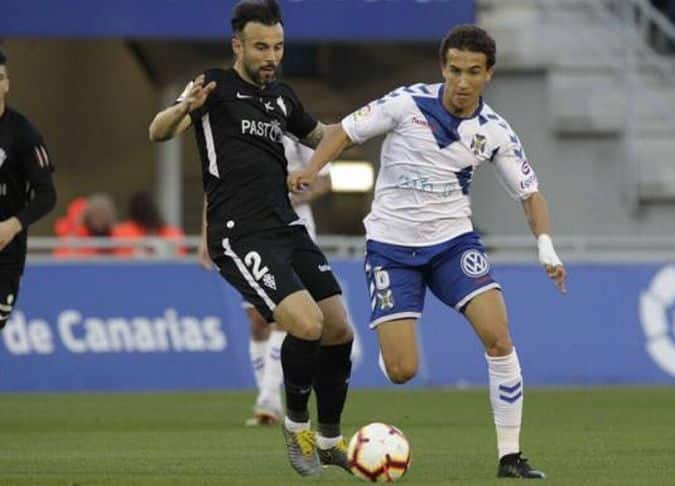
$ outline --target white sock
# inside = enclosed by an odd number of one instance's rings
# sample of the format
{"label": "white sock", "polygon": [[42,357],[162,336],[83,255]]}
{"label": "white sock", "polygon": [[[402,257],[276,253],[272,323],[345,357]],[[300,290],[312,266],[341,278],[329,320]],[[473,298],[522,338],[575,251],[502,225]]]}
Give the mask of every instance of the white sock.
{"label": "white sock", "polygon": [[249,349],[250,361],[257,388],[260,391],[264,373],[266,352],[267,354],[268,341],[256,341],[250,338],[249,345]]}
{"label": "white sock", "polygon": [[342,436],[332,437],[329,438],[321,436],[318,432],[316,435],[317,445],[320,449],[329,449],[335,446],[342,440]]}
{"label": "white sock", "polygon": [[282,411],[282,396],[281,387],[283,383],[283,373],[281,361],[281,348],[286,335],[286,331],[280,331],[276,330],[271,332],[268,340],[267,351],[265,357],[264,371],[260,386],[260,392],[256,403],[263,408],[270,408],[276,411]]}
{"label": "white sock", "polygon": [[295,422],[291,420],[286,416],[284,419],[284,425],[287,430],[291,432],[299,432],[303,430],[310,430],[310,421],[304,422]]}
{"label": "white sock", "polygon": [[485,355],[488,364],[490,397],[497,434],[497,444],[499,458],[508,454],[520,452],[519,437],[522,417],[523,395],[523,383],[520,366],[515,347],[510,355],[501,357],[492,357]]}

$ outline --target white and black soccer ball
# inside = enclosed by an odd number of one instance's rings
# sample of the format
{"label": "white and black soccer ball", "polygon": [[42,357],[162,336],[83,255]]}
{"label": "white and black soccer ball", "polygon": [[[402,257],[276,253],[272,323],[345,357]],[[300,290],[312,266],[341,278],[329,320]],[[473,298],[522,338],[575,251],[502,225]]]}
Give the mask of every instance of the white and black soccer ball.
{"label": "white and black soccer ball", "polygon": [[375,482],[393,482],[402,477],[409,468],[411,460],[411,451],[409,443],[404,434],[396,427],[382,423],[371,423],[361,428],[354,434],[349,443],[348,452],[349,465],[350,469],[355,476],[366,481]]}

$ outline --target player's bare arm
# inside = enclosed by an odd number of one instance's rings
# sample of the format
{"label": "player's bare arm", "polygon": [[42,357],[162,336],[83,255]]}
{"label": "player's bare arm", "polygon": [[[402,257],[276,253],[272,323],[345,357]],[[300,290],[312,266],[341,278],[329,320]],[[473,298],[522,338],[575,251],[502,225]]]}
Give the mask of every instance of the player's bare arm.
{"label": "player's bare arm", "polygon": [[562,294],[566,293],[566,271],[554,248],[552,240],[550,236],[550,220],[547,201],[540,192],[535,192],[522,202],[523,209],[527,218],[531,231],[537,239],[539,261],[545,267],[547,274],[554,282]]}
{"label": "player's bare arm", "polygon": [[178,103],[158,113],[149,126],[149,137],[151,141],[156,142],[168,140],[182,133],[191,126],[191,119],[189,113],[203,106],[211,92],[215,89],[216,83],[213,81],[204,86],[205,79],[203,73],[193,81],[189,83],[180,97]]}
{"label": "player's bare arm", "polygon": [[307,168],[290,174],[288,178],[288,187],[291,192],[298,192],[313,184],[319,171],[330,161],[336,159],[352,142],[340,124],[325,125],[323,137],[317,147]]}

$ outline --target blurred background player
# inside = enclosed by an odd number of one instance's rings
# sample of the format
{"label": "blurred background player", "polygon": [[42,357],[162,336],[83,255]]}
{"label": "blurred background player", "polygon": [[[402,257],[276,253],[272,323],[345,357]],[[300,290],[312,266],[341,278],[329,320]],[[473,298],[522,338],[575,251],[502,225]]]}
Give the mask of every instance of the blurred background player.
{"label": "blurred background player", "polygon": [[[268,323],[254,306],[244,301],[242,307],[247,315],[251,331],[249,346],[250,361],[258,392],[252,417],[246,420],[246,426],[270,425],[278,423],[283,413],[281,386],[283,382],[283,373],[281,363],[281,347],[286,334],[276,323]],[[316,227],[310,204],[331,190],[329,167],[325,166],[311,186],[301,192],[289,195],[294,209],[303,222],[311,238],[316,241]],[[294,137],[286,134],[283,138],[284,151],[288,162],[288,172],[299,170],[306,167],[314,151],[303,145]],[[198,258],[202,267],[210,270],[214,266],[208,254],[205,229],[203,226],[198,251]]]}
{"label": "blurred background player", "polygon": [[523,383],[519,361],[511,340],[506,310],[499,284],[492,278],[486,252],[472,225],[469,189],[474,171],[482,162],[489,162],[497,169],[499,178],[510,195],[520,201],[533,234],[537,239],[540,262],[561,292],[565,292],[565,270],[553,247],[547,203],[538,189],[538,181],[518,138],[504,119],[484,103],[481,94],[492,77],[496,58],[496,43],[485,31],[475,26],[465,25],[454,28],[441,43],[440,62],[444,83],[415,85],[399,89],[344,118],[340,125],[329,127],[308,168],[289,177],[289,188],[295,191],[302,184],[310,184],[318,170],[330,160],[334,160],[349,143],[361,143],[380,135],[387,135],[382,147],[381,164],[371,211],[365,220],[367,236],[366,273],[371,299],[371,327],[377,330],[383,371],[393,383],[405,383],[416,375],[418,367],[417,321],[421,316],[427,287],[444,303],[464,315],[482,342],[488,366],[490,397],[497,434],[498,477],[545,478],[544,473],[533,468],[521,454],[519,439],[522,415]]}
{"label": "blurred background player", "polygon": [[41,135],[28,119],[18,112],[7,106],[6,99],[10,86],[6,57],[0,50],[0,330],[5,326],[17,300],[20,281],[24,269],[27,249],[27,232],[30,225],[44,216],[54,208],[56,201],[56,194],[52,178],[54,168]]}
{"label": "blurred background player", "polygon": [[[236,60],[233,69],[210,69],[190,83],[174,105],[158,113],[149,127],[150,140],[166,140],[178,135],[194,124],[206,197],[206,225],[209,254],[224,278],[270,322],[276,322],[288,332],[281,349],[286,401],[286,414],[282,428],[291,465],[301,476],[321,475],[323,465],[336,465],[348,471],[346,447],[341,431],[341,417],[347,395],[351,366],[352,331],[348,323],[339,285],[322,252],[311,239],[290,203],[286,186],[287,167],[282,140],[283,133],[291,132],[309,146],[316,146],[324,134],[324,125],[310,116],[290,86],[275,79],[284,51],[284,32],[279,4],[274,0],[237,2],[232,15],[232,46]],[[310,428],[308,401],[313,389],[317,397],[318,425],[316,434]]]}

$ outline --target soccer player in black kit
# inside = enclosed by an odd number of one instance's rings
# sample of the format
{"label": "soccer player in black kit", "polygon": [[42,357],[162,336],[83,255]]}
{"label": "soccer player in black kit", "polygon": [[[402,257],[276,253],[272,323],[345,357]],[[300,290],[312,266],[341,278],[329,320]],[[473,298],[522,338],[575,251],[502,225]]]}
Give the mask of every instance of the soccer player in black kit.
{"label": "soccer player in black kit", "polygon": [[52,210],[56,201],[56,195],[52,179],[53,166],[40,133],[36,129],[24,116],[7,106],[5,101],[9,88],[9,81],[6,56],[0,51],[0,330],[6,325],[16,302],[27,253],[27,230],[29,226]]}
{"label": "soccer player in black kit", "polygon": [[[287,166],[281,136],[288,131],[310,147],[315,147],[323,136],[325,126],[309,115],[290,86],[275,79],[284,51],[284,33],[280,9],[276,0],[243,0],[234,7],[232,19],[234,66],[230,69],[209,69],[190,83],[174,105],[158,113],[149,128],[150,140],[160,141],[172,138],[194,125],[201,162],[206,201],[207,237],[210,256],[225,279],[270,322],[275,322],[288,331],[281,353],[286,399],[286,415],[282,427],[292,467],[302,476],[320,475],[323,465],[335,465],[348,470],[345,442],[341,436],[340,419],[346,398],[351,366],[350,354],[353,338],[347,319],[340,288],[323,254],[312,241],[290,203],[286,186]],[[317,434],[310,430],[308,401],[312,388],[316,394],[318,413]]]}

